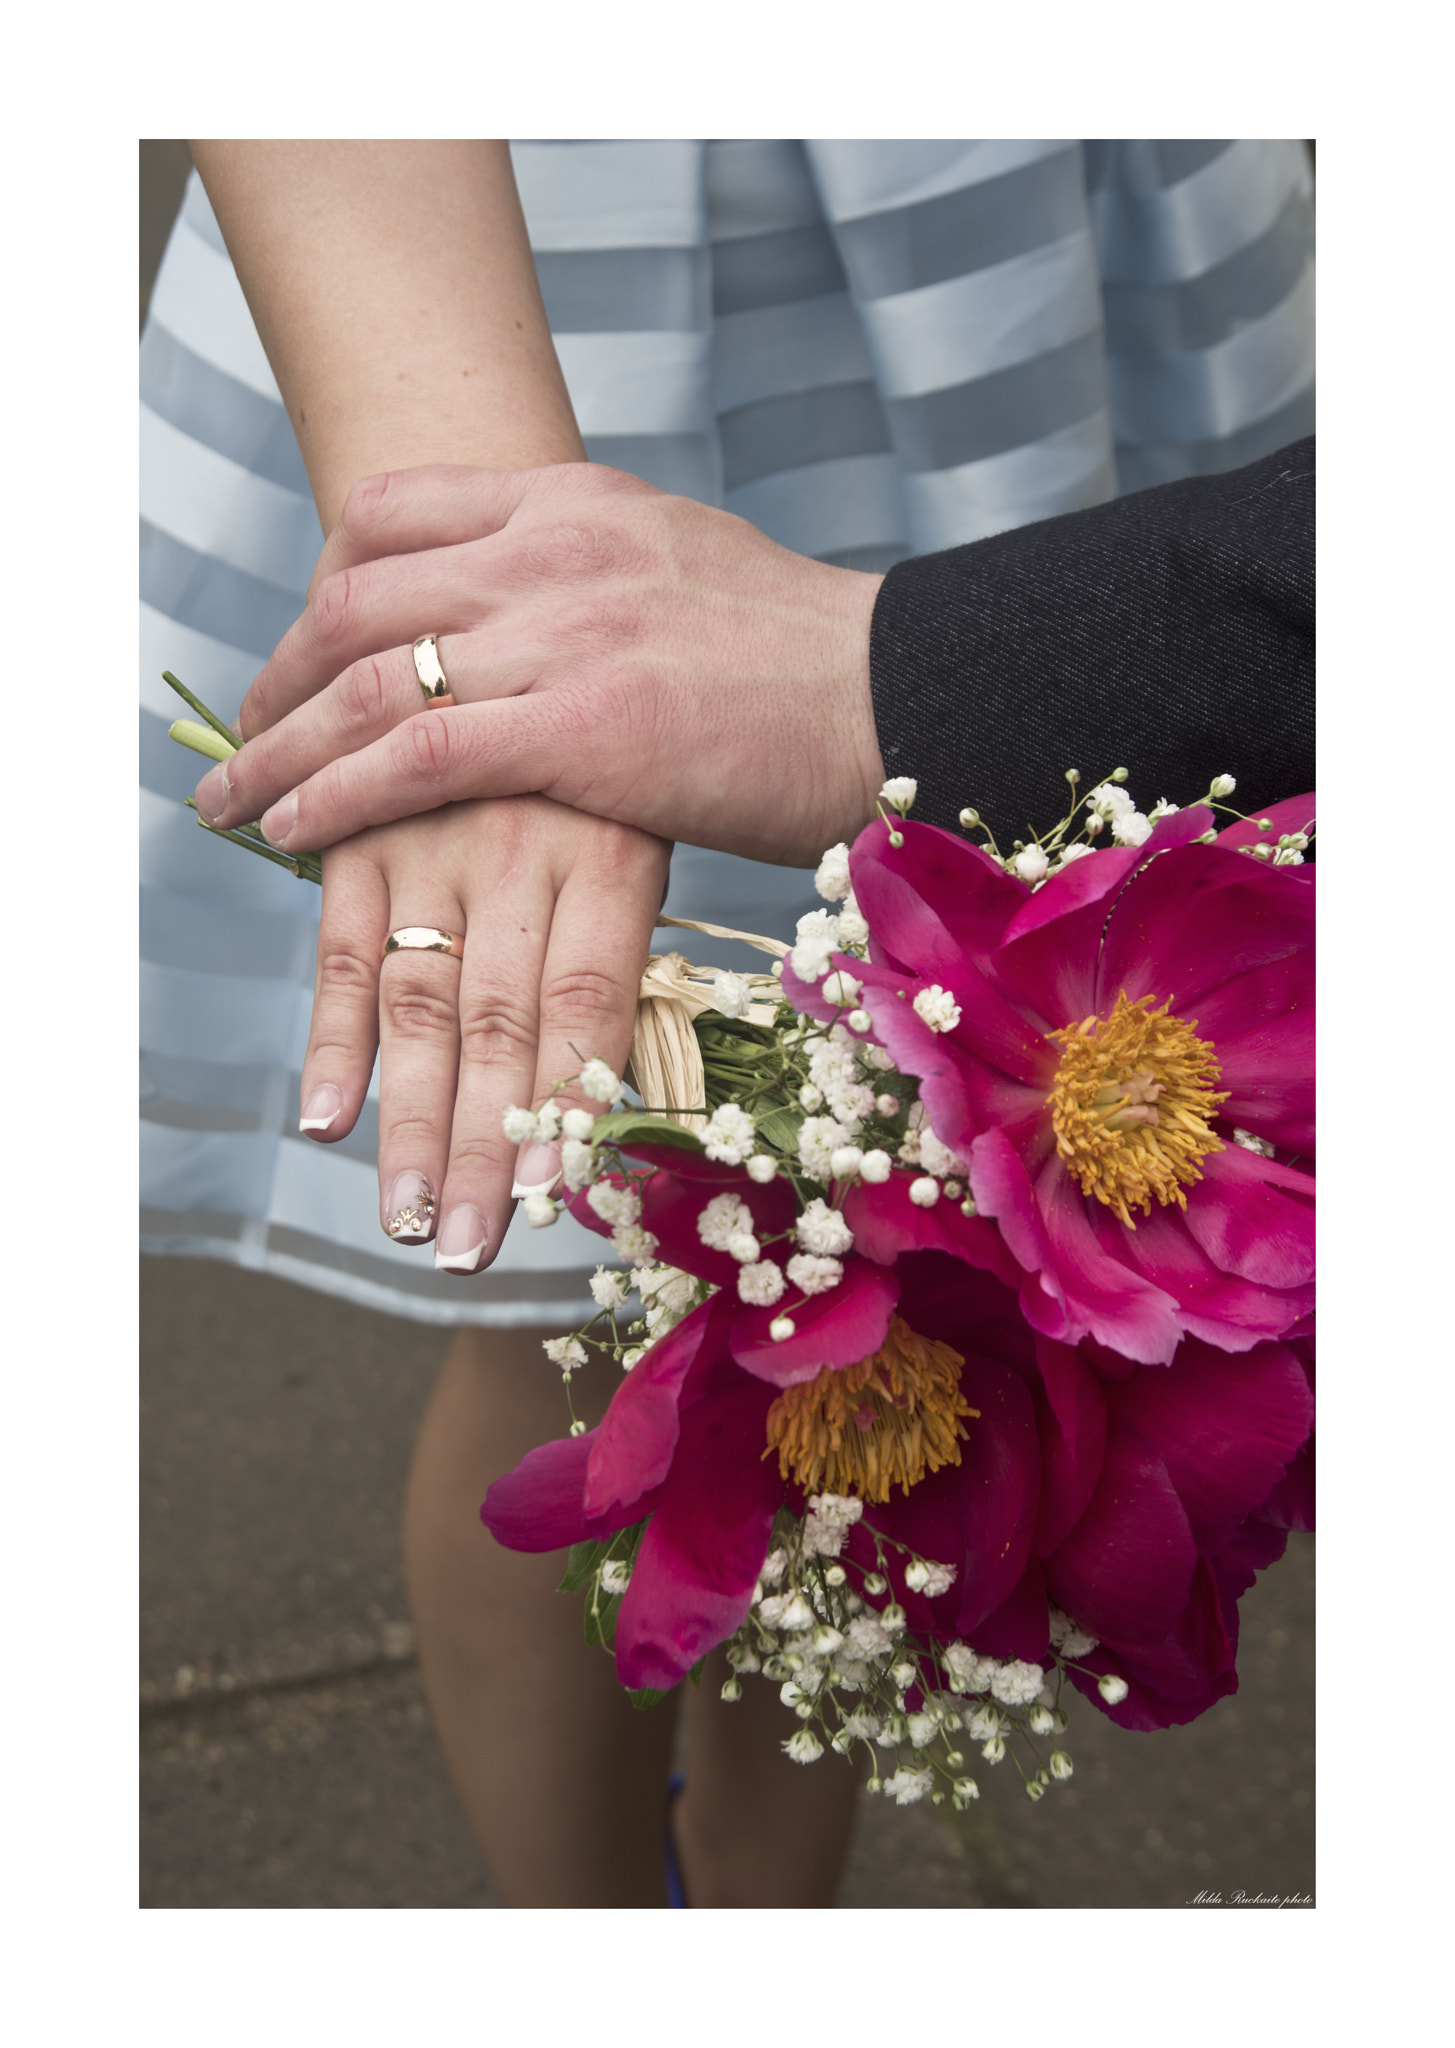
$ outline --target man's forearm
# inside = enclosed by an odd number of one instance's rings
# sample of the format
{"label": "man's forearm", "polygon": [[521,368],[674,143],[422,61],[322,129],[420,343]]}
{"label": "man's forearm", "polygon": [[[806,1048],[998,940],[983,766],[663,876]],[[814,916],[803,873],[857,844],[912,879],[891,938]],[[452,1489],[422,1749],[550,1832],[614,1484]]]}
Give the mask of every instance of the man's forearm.
{"label": "man's forearm", "polygon": [[194,141],[191,146],[297,434],[325,531],[335,524],[349,488],[362,476],[440,461],[522,470],[585,456],[544,314],[505,142]]}
{"label": "man's forearm", "polygon": [[1077,767],[1084,785],[1124,764],[1139,803],[1199,795],[1216,772],[1237,776],[1240,805],[1259,806],[1313,787],[1314,443],[1310,439],[1236,472],[1164,486],[895,567],[880,588],[871,628],[871,673],[876,723],[886,771],[919,779],[915,818],[952,827],[967,803],[1009,839],[1057,811],[1066,794],[1062,771]]}

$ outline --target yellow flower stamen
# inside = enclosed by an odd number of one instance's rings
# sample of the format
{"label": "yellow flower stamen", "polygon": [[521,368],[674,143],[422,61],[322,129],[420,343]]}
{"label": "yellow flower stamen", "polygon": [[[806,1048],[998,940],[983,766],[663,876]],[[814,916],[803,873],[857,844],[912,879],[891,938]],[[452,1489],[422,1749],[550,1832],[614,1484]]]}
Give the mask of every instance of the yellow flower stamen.
{"label": "yellow flower stamen", "polygon": [[968,1434],[962,1418],[979,1416],[965,1401],[958,1384],[964,1358],[944,1342],[923,1338],[894,1315],[882,1346],[875,1354],[845,1368],[824,1368],[813,1380],[785,1389],[772,1404],[767,1417],[768,1455],[776,1448],[782,1478],[794,1477],[807,1493],[829,1491],[873,1502],[886,1502],[895,1482],[907,1493],[927,1472],[961,1462],[960,1441]]}
{"label": "yellow flower stamen", "polygon": [[1109,1018],[1087,1017],[1079,1024],[1047,1035],[1064,1046],[1049,1101],[1059,1153],[1084,1191],[1104,1203],[1129,1227],[1135,1228],[1132,1207],[1149,1217],[1152,1199],[1186,1208],[1185,1187],[1201,1179],[1200,1159],[1224,1148],[1209,1121],[1227,1095],[1212,1088],[1221,1071],[1212,1044],[1195,1037],[1195,1026],[1169,1014],[1171,998],[1156,1010],[1149,995],[1132,1004],[1122,991]]}

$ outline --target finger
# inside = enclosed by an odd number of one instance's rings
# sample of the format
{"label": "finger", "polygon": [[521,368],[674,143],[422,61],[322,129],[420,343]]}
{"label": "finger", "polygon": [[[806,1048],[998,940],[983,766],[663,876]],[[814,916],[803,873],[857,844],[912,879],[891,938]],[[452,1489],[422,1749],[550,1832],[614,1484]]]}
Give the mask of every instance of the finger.
{"label": "finger", "polygon": [[490,560],[480,555],[489,542],[476,541],[467,546],[407,554],[342,569],[323,580],[247,691],[236,724],[244,741],[256,737],[330,684],[353,663],[414,642],[424,631],[439,634],[469,630],[491,614],[491,592],[500,581]]}
{"label": "finger", "polygon": [[[282,850],[323,848],[370,826],[412,816],[452,801],[542,792],[599,815],[609,815],[615,784],[601,775],[603,741],[609,740],[571,691],[564,688],[428,713],[408,720],[372,745],[329,762],[265,812],[260,823],[267,842]],[[654,821],[645,815],[632,820],[650,828]]]}
{"label": "finger", "polygon": [[[258,819],[274,802],[332,761],[365,748],[409,719],[432,709],[422,688],[411,644],[359,659],[327,686],[200,778],[194,794],[200,815],[212,826],[226,828]],[[498,636],[476,633],[437,636],[437,652],[457,704],[514,694],[528,688],[539,676],[539,658],[502,654]]]}
{"label": "finger", "polygon": [[516,1147],[506,1139],[503,1126],[507,1108],[532,1106],[538,1042],[538,994],[555,889],[550,864],[539,849],[541,809],[529,822],[524,840],[509,848],[509,857],[479,868],[497,883],[490,896],[466,902],[467,940],[459,993],[459,1056],[446,1181],[441,1195],[436,1267],[463,1275],[482,1269],[497,1253],[511,1218]]}
{"label": "finger", "polygon": [[[671,848],[661,840],[609,823],[593,821],[580,827],[577,854],[562,882],[551,921],[539,992],[539,1040],[532,1106],[543,1101],[563,1078],[577,1075],[585,1062],[600,1057],[619,1075],[625,1070],[636,1019],[639,987],[667,877]],[[561,1169],[560,1141],[522,1147],[516,1165],[516,1193],[551,1190]],[[562,1108],[579,1107],[596,1116],[603,1108],[573,1081],[557,1097]]]}
{"label": "finger", "polygon": [[528,498],[541,472],[493,472],[462,465],[432,465],[369,476],[353,486],[315,567],[309,591],[339,571],[384,557],[456,546],[498,531]]}
{"label": "finger", "polygon": [[[382,1228],[399,1243],[423,1243],[435,1234],[438,1195],[445,1178],[459,1054],[458,1008],[461,962],[445,953],[411,949],[392,953],[382,962],[379,981],[380,1093],[379,1180]],[[452,885],[435,881],[422,855],[438,848],[432,839],[394,842],[407,857],[390,868],[389,930],[432,928],[465,937],[465,912]]]}
{"label": "finger", "polygon": [[302,1077],[299,1131],[320,1142],[334,1142],[351,1132],[364,1103],[378,1042],[378,988],[379,954],[388,912],[388,893],[368,843],[352,842],[329,852],[323,869],[323,900],[318,941],[314,1003]]}

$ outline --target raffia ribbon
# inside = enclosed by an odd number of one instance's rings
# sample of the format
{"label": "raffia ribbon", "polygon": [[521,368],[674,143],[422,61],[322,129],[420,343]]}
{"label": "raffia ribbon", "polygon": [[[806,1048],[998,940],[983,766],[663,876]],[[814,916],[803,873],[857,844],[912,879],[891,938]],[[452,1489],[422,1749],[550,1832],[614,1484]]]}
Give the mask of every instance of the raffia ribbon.
{"label": "raffia ribbon", "polygon": [[[644,1103],[653,1108],[669,1104],[669,1120],[690,1129],[701,1129],[708,1119],[683,1107],[704,1100],[705,1071],[692,1020],[715,1006],[713,991],[715,969],[696,967],[676,951],[649,956],[641,981],[630,1058],[631,1077]],[[780,959],[790,948],[776,940],[703,922],[660,916],[657,925],[699,932],[709,936],[735,940]],[[766,1025],[772,1022],[779,985],[771,975],[748,976],[754,987],[761,987],[768,1000],[750,1002],[746,1021]]]}

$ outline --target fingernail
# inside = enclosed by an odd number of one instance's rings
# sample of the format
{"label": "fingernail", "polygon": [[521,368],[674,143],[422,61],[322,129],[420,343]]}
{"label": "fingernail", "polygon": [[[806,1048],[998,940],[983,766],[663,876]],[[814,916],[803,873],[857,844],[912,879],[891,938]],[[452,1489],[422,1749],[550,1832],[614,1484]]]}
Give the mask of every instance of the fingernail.
{"label": "fingernail", "polygon": [[486,1228],[480,1213],[473,1206],[466,1204],[453,1207],[444,1218],[437,1235],[434,1264],[437,1270],[470,1273],[476,1271],[486,1246]]}
{"label": "fingernail", "polygon": [[238,740],[241,744],[243,736],[240,724],[240,720],[234,720],[230,725],[229,730]]}
{"label": "fingernail", "polygon": [[230,781],[226,766],[220,764],[206,775],[197,787],[193,797],[200,814],[211,824],[224,813],[231,799]]}
{"label": "fingernail", "polygon": [[435,1198],[431,1183],[427,1177],[415,1170],[405,1170],[394,1177],[384,1209],[384,1228],[387,1234],[401,1242],[420,1243],[427,1241],[434,1228]]}
{"label": "fingernail", "polygon": [[311,1090],[303,1104],[299,1125],[300,1132],[328,1129],[342,1109],[341,1090],[335,1084],[321,1084]]}
{"label": "fingernail", "polygon": [[561,1175],[561,1158],[559,1145],[555,1143],[546,1144],[534,1143],[524,1147],[519,1155],[512,1195],[516,1199],[522,1199],[532,1194],[549,1192]]}
{"label": "fingernail", "polygon": [[292,832],[297,822],[298,801],[296,793],[290,793],[269,809],[260,821],[260,828],[266,840],[276,847],[282,847]]}

